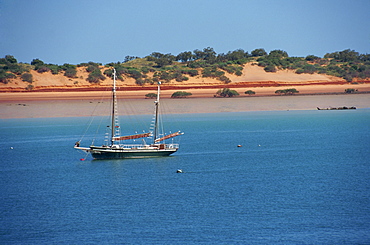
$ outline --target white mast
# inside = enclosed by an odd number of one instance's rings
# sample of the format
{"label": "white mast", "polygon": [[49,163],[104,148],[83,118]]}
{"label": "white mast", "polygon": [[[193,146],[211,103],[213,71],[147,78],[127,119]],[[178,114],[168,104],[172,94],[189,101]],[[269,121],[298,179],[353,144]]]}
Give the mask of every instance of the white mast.
{"label": "white mast", "polygon": [[115,139],[114,141],[115,135],[116,117],[116,102],[117,104],[116,97],[116,71],[114,67],[113,69],[113,80],[112,97],[112,110],[111,127],[111,143],[113,146]]}
{"label": "white mast", "polygon": [[158,120],[159,108],[160,92],[160,88],[161,82],[158,82],[157,96],[157,100],[155,102],[155,119],[154,128],[153,141],[154,139],[153,143],[156,143],[156,141],[158,134]]}

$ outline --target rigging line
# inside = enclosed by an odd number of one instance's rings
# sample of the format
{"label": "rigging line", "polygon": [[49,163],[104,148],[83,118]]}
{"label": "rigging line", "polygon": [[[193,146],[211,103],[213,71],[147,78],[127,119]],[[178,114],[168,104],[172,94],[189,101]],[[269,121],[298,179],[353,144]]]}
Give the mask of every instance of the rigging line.
{"label": "rigging line", "polygon": [[[97,117],[96,112],[99,106],[100,105],[104,103],[103,101],[106,96],[104,92],[102,92],[100,97],[98,101],[95,105],[93,110],[90,116],[90,119],[87,126],[85,131],[83,135],[82,134],[80,142],[82,140],[86,135],[91,126]],[[97,133],[95,133],[94,138],[93,137],[92,141],[93,143],[96,137]],[[106,87],[105,92],[107,92],[107,88]],[[99,127],[97,128],[100,128],[100,124]],[[91,101],[90,103],[92,103]],[[101,125],[101,122],[100,123]]]}
{"label": "rigging line", "polygon": [[[122,99],[121,102],[122,102],[122,106],[119,107],[125,112],[123,112],[125,116],[124,119],[126,122],[130,121],[128,122],[130,123],[125,123],[126,127],[125,125],[126,134],[128,130],[128,125],[132,124],[133,125],[135,124],[133,119],[135,115],[135,113],[134,109],[132,105],[128,100],[124,99]],[[137,126],[137,123],[136,124]]]}
{"label": "rigging line", "polygon": [[123,108],[124,108],[127,115],[130,115],[125,119],[128,121],[133,125],[135,125],[135,130],[144,130],[148,128],[148,125],[143,123],[142,116],[144,116],[140,113],[138,113],[137,105],[142,105],[142,104],[139,100],[139,102],[136,100],[124,99],[126,100],[122,100],[123,104]]}
{"label": "rigging line", "polygon": [[[161,113],[162,117],[164,116],[168,123],[170,122],[171,127],[168,129],[171,129],[173,131],[179,131],[180,127],[179,122],[179,117],[174,117],[174,113],[169,106],[169,102],[168,104],[167,102],[172,99],[165,99],[167,100],[162,100]],[[178,137],[176,138],[180,138],[182,137]],[[168,128],[167,126],[166,128]]]}
{"label": "rigging line", "polygon": [[102,97],[101,97],[99,102],[97,103],[96,104],[89,118],[90,118],[87,124],[88,124],[84,132],[80,138],[80,141],[82,141],[85,136],[87,133],[87,132],[90,128],[92,124],[95,119],[96,116],[95,113],[97,110],[99,103],[103,102],[102,101]]}

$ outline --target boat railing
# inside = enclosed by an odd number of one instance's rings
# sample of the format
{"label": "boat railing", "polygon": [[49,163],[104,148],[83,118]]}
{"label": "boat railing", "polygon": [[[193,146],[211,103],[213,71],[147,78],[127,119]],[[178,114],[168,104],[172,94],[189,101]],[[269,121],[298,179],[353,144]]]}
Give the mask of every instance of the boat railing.
{"label": "boat railing", "polygon": [[172,143],[168,144],[157,144],[153,145],[143,144],[120,144],[119,146],[120,148],[129,149],[154,149],[158,148],[159,149],[163,149],[163,145],[166,149],[172,149],[179,148],[179,144],[175,143]]}

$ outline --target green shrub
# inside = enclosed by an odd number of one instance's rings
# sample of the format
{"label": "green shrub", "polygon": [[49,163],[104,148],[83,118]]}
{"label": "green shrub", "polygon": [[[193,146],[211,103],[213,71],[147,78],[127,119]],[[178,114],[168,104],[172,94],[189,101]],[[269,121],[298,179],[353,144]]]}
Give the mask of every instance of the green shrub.
{"label": "green shrub", "polygon": [[134,68],[129,68],[127,71],[127,75],[137,80],[137,79],[142,78],[143,75],[142,75],[140,71]]}
{"label": "green shrub", "polygon": [[159,73],[159,78],[160,80],[164,80],[164,81],[168,82],[173,79],[173,77],[171,73],[166,71],[163,71]]}
{"label": "green shrub", "polygon": [[178,82],[186,81],[190,79],[189,78],[185,76],[179,76],[178,78],[177,76],[175,80]]}
{"label": "green shrub", "polygon": [[[46,67],[46,64],[42,61],[39,59],[34,59],[30,62],[32,63],[30,64],[34,66],[34,70],[39,70],[42,66]],[[40,73],[42,73],[41,71]]]}
{"label": "green shrub", "polygon": [[21,75],[22,81],[23,81],[31,83],[33,82],[33,78],[32,74],[28,73],[24,73]]}
{"label": "green shrub", "polygon": [[231,82],[231,80],[227,77],[223,75],[219,77],[218,76],[218,80],[219,80],[227,84]]}
{"label": "green shrub", "polygon": [[142,78],[139,78],[135,80],[135,83],[140,86],[142,86],[146,83],[145,82]]}
{"label": "green shrub", "polygon": [[306,56],[305,60],[310,61],[315,61],[320,59],[321,58],[314,55],[309,55],[307,56]]}
{"label": "green shrub", "polygon": [[29,64],[27,67],[27,64],[10,63],[6,65],[3,69],[4,69],[11,72],[16,74],[19,75],[20,75],[25,72],[28,72],[30,69]]}
{"label": "green shrub", "polygon": [[187,74],[191,76],[192,77],[199,75],[198,70],[192,69],[188,69],[186,70],[182,70],[183,75],[184,74]]}
{"label": "green shrub", "polygon": [[346,89],[345,88],[345,93],[355,93],[357,90],[350,88]]}
{"label": "green shrub", "polygon": [[77,73],[77,71],[75,67],[70,67],[66,68],[64,75],[70,78],[75,78]]}
{"label": "green shrub", "polygon": [[267,55],[267,52],[262,48],[258,49],[256,49],[251,52],[251,55],[255,57],[259,56],[263,56]]}
{"label": "green shrub", "polygon": [[255,91],[249,90],[245,91],[245,94],[252,95],[256,94],[255,93]]}
{"label": "green shrub", "polygon": [[171,96],[171,98],[185,98],[192,95],[193,94],[185,91],[176,91],[178,92],[174,92]]}
{"label": "green shrub", "polygon": [[37,69],[38,74],[39,73],[42,73],[50,71],[50,68],[46,67],[48,66],[43,65],[41,66]]}
{"label": "green shrub", "polygon": [[224,89],[220,89],[216,92],[216,96],[225,97],[231,97],[238,96],[239,94],[238,92],[234,90],[230,90],[229,88],[222,88]]}
{"label": "green shrub", "polygon": [[61,67],[57,65],[56,65],[51,64],[47,65],[50,70],[51,70],[52,74],[56,75],[59,74],[60,71],[62,71],[62,68]]}
{"label": "green shrub", "polygon": [[31,84],[29,84],[25,89],[29,91],[30,91],[34,89],[34,86]]}
{"label": "green shrub", "polygon": [[267,66],[263,69],[267,72],[276,72],[277,70],[275,66],[273,65],[269,65]]}
{"label": "green shrub", "polygon": [[6,72],[2,70],[0,70],[0,82],[6,84],[9,82],[9,79],[17,78],[16,77],[14,74]]}
{"label": "green shrub", "polygon": [[155,98],[157,97],[157,94],[155,93],[149,93],[144,96],[147,98],[152,98],[150,99]]}
{"label": "green shrub", "polygon": [[294,88],[291,89],[280,90],[276,90],[275,93],[275,94],[279,94],[280,95],[284,94],[285,95],[291,95],[297,93],[299,93],[299,91]]}
{"label": "green shrub", "polygon": [[101,73],[100,69],[96,69],[92,71],[89,75],[87,79],[90,83],[101,83],[99,82],[105,80],[105,76]]}

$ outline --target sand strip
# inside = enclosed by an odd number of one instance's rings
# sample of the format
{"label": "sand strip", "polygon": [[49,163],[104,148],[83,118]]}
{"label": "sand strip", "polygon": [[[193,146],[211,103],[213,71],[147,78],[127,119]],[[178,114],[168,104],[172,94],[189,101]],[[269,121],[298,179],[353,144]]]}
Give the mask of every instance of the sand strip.
{"label": "sand strip", "polygon": [[[216,98],[210,97],[206,98],[162,99],[161,102],[164,113],[176,114],[179,113],[210,113],[223,112],[256,111],[291,110],[314,110],[318,107],[325,108],[327,107],[354,106],[358,108],[370,108],[370,94],[342,94],[338,95],[313,95],[273,96],[247,97],[249,96],[230,98]],[[13,99],[9,98],[5,99],[0,99],[0,119],[15,118],[31,118],[54,117],[75,117],[97,115],[108,115],[110,111],[110,107],[109,92],[104,100],[100,94],[93,94],[91,92],[84,96],[68,93],[68,96],[61,99],[58,96],[53,99],[52,94],[43,94],[40,99],[36,93],[27,93],[27,97]],[[152,99],[128,99],[119,100],[119,106],[121,114],[152,114],[154,109],[153,103]]]}

